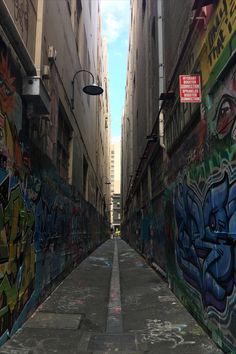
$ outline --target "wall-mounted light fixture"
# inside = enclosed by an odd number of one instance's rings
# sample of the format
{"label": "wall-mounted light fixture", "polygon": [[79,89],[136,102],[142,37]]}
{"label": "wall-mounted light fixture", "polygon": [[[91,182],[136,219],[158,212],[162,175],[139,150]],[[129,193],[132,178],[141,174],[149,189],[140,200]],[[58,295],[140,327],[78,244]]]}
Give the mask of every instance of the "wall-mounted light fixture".
{"label": "wall-mounted light fixture", "polygon": [[106,186],[107,185],[110,185],[111,183],[109,179],[107,178],[109,177],[104,176],[104,178],[108,179],[105,181]]}
{"label": "wall-mounted light fixture", "polygon": [[78,74],[82,72],[85,72],[91,75],[93,80],[91,84],[87,85],[84,87],[83,88],[83,92],[89,95],[90,95],[94,96],[99,95],[103,93],[103,88],[100,86],[95,84],[94,82],[95,80],[93,75],[90,71],[84,70],[78,70],[74,75],[72,81],[72,93],[71,104],[71,108],[74,109],[74,82],[77,75]]}

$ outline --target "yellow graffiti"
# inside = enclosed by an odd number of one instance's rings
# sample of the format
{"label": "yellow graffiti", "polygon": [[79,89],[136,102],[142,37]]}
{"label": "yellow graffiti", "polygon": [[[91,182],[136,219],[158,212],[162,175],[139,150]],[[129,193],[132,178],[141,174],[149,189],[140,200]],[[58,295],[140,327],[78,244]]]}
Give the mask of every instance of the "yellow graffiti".
{"label": "yellow graffiti", "polygon": [[[26,303],[30,295],[29,288],[34,280],[35,274],[35,254],[32,241],[34,225],[34,217],[33,212],[26,209],[20,186],[16,185],[14,189],[10,189],[8,177],[2,183],[3,198],[8,199],[5,200],[6,206],[0,208],[0,332],[2,327],[2,316],[9,312],[18,311],[18,307]],[[7,162],[6,166],[10,171],[13,167],[13,163],[15,158],[15,146],[19,143],[14,141],[7,115],[0,114],[2,119],[4,132],[4,139],[2,139],[0,146],[0,152],[6,156]]]}
{"label": "yellow graffiti", "polygon": [[208,29],[206,33],[205,37],[202,41],[203,45],[201,49],[200,59],[200,63],[202,75],[202,79],[203,85],[205,85],[212,71],[221,55],[234,34],[236,30],[236,0],[220,0],[215,12],[210,21],[208,25]]}
{"label": "yellow graffiti", "polygon": [[[32,212],[25,209],[24,203],[19,186],[10,192],[9,201],[4,213],[0,232],[1,238],[1,248],[6,249],[6,260],[1,258],[1,262],[5,262],[0,265],[0,299],[5,293],[8,308],[12,312],[20,301],[21,302],[25,303],[27,296],[27,290],[34,279],[35,275],[35,255],[32,242],[32,235],[34,223],[34,217]],[[5,313],[5,307],[1,309]],[[21,272],[20,279],[17,281]],[[22,257],[22,263],[20,260]]]}

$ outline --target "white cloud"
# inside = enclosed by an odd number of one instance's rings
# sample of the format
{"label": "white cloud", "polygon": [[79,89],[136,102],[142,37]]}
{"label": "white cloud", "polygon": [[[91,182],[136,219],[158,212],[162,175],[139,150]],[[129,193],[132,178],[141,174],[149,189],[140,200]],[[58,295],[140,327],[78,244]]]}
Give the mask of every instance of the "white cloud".
{"label": "white cloud", "polygon": [[111,43],[117,40],[122,36],[123,32],[127,32],[129,26],[130,10],[130,0],[101,0],[101,4],[102,24],[103,32],[107,39],[108,43]]}

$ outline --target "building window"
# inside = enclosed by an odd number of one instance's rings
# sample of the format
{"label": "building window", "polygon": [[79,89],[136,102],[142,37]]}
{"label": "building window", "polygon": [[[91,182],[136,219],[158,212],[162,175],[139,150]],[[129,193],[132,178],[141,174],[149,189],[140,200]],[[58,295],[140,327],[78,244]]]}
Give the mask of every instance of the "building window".
{"label": "building window", "polygon": [[76,43],[77,51],[79,51],[79,44],[82,42],[84,34],[83,32],[82,19],[82,15],[81,17],[82,11],[82,5],[81,0],[77,0],[76,5],[77,22],[76,31]]}
{"label": "building window", "polygon": [[141,185],[141,189],[142,187],[141,191],[142,195],[141,193],[141,200],[142,206],[144,205],[149,198],[148,193],[148,174],[146,173],[142,180]]}
{"label": "building window", "polygon": [[152,27],[151,32],[153,40],[155,41],[156,35],[156,30],[155,21],[155,17],[154,15],[152,22]]}
{"label": "building window", "polygon": [[72,130],[70,126],[65,112],[61,104],[60,103],[59,108],[58,126],[57,141],[57,167],[59,171],[60,176],[68,181],[69,179],[69,172],[70,154],[70,150],[72,134]]}
{"label": "building window", "polygon": [[71,15],[71,1],[69,0],[67,0],[67,6],[69,13],[70,17]]}
{"label": "building window", "polygon": [[90,19],[91,17],[91,1],[89,1],[89,9]]}
{"label": "building window", "polygon": [[88,163],[85,157],[83,157],[83,195],[86,200],[88,200]]}
{"label": "building window", "polygon": [[142,3],[143,19],[144,18],[146,7],[146,0],[143,0]]}
{"label": "building window", "polygon": [[164,188],[163,177],[163,170],[162,166],[163,162],[163,153],[161,150],[159,153],[155,155],[155,156],[151,162],[151,184],[152,196],[153,198],[157,196]]}
{"label": "building window", "polygon": [[191,125],[196,119],[196,117],[200,120],[200,105],[195,105],[195,107],[192,106],[191,103],[184,104],[178,103],[174,107],[170,115],[170,118],[167,120],[165,128],[166,143],[167,151],[171,152],[176,145],[182,140],[180,139],[187,127]]}

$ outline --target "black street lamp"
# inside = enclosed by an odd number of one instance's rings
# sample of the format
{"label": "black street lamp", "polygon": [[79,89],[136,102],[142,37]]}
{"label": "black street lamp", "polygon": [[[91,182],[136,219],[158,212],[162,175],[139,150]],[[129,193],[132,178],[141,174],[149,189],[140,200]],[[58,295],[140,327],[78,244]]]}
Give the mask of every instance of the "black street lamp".
{"label": "black street lamp", "polygon": [[106,178],[106,181],[104,182],[106,185],[110,185],[111,183],[108,177],[107,176],[103,176],[103,178]]}
{"label": "black street lamp", "polygon": [[82,72],[86,72],[92,76],[92,83],[83,87],[83,92],[89,95],[96,96],[94,95],[99,95],[103,93],[103,88],[100,86],[95,84],[94,82],[95,80],[93,75],[90,71],[84,70],[78,70],[74,75],[72,81],[72,93],[71,104],[71,108],[74,109],[74,83],[76,75]]}

